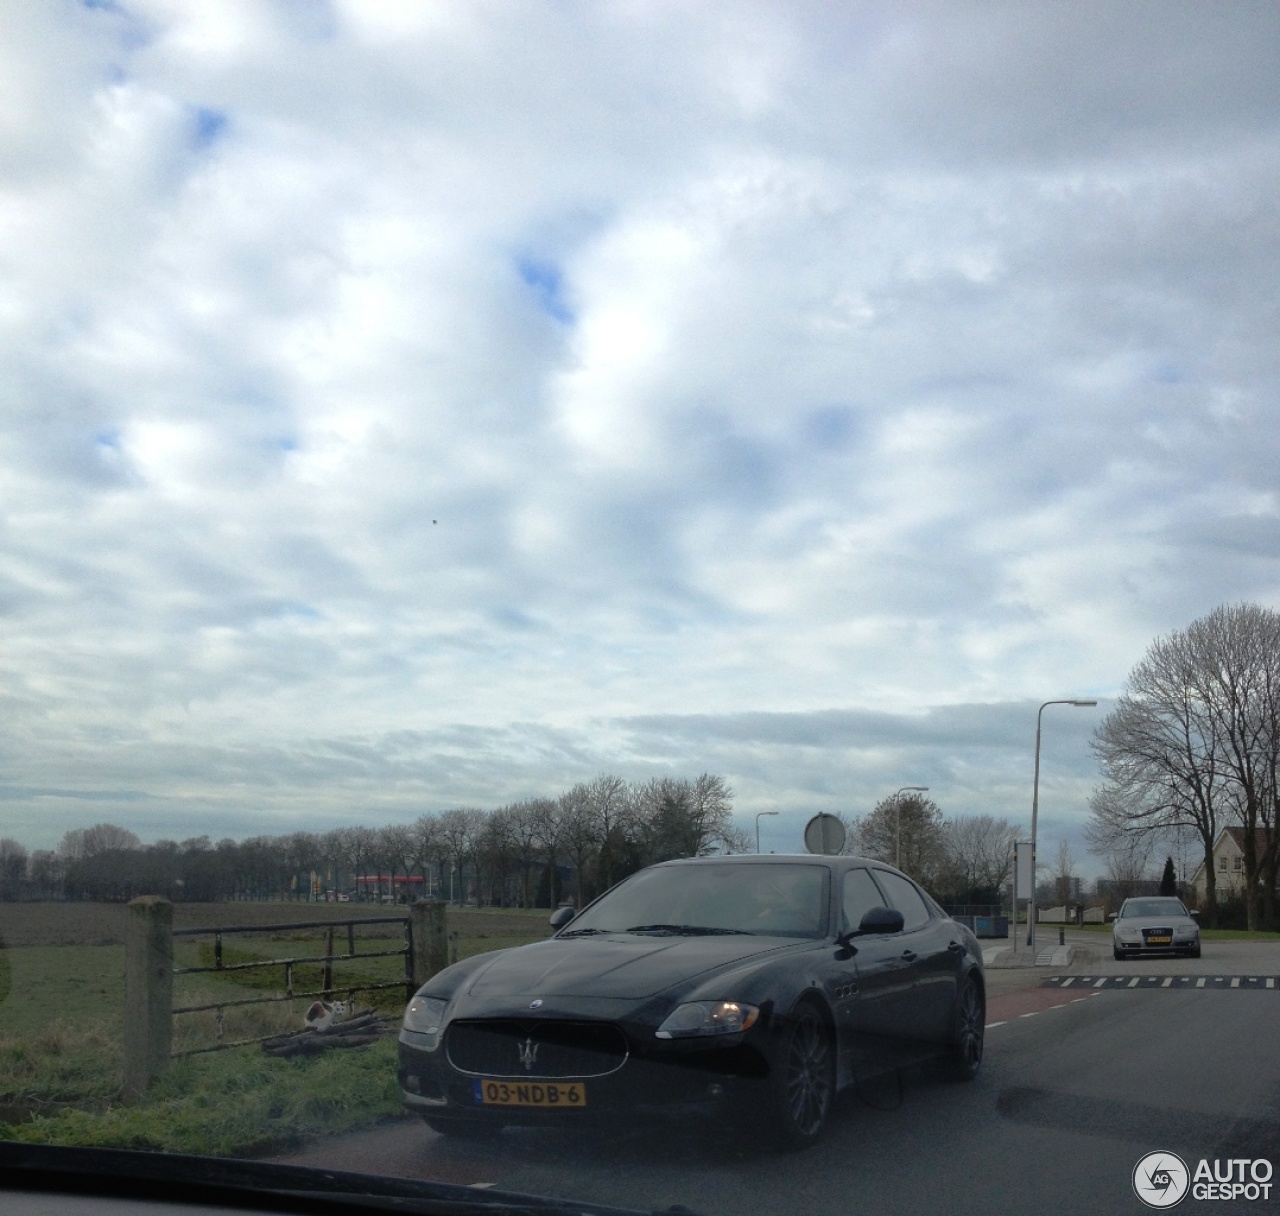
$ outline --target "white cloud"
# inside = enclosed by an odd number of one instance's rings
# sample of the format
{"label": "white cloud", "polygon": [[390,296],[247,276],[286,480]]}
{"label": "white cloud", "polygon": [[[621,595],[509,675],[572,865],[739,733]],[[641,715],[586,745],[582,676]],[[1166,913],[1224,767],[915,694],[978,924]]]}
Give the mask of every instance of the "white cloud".
{"label": "white cloud", "polygon": [[[912,724],[975,703],[1023,714],[1046,696],[1114,693],[1149,640],[1226,601],[1280,596],[1274,267],[1280,259],[1277,18],[1271,6],[1241,6],[1229,24],[1194,3],[1072,11],[1046,6],[608,5],[201,5],[146,2],[105,8],[5,9],[0,191],[0,534],[0,771],[15,817],[37,838],[104,814],[190,816],[178,837],[258,820],[278,826],[324,791],[326,815],[405,814],[424,803],[494,803],[611,769],[724,767],[748,808],[872,803],[903,767],[923,766],[942,806],[1015,813],[1026,793],[1019,751],[966,735],[913,743]],[[827,711],[884,737],[843,772],[834,745],[807,738]],[[698,732],[733,715],[764,715],[761,736],[723,746]],[[1089,785],[1084,731],[1067,791],[1077,818]],[[669,733],[618,725],[680,719]]]}

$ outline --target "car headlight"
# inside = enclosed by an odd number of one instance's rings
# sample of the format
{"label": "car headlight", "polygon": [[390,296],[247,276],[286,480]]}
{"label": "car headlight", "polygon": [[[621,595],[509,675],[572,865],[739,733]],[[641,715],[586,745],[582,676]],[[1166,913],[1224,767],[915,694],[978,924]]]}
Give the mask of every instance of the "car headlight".
{"label": "car headlight", "polygon": [[657,1031],[655,1036],[661,1039],[708,1036],[737,1033],[748,1030],[759,1018],[759,1009],[752,1005],[727,1001],[703,1001],[686,1003],[677,1007],[665,1020]]}
{"label": "car headlight", "polygon": [[1175,934],[1180,937],[1191,938],[1198,936],[1198,928],[1193,925],[1188,927],[1179,927],[1175,929]]}
{"label": "car headlight", "polygon": [[434,1035],[439,1032],[448,1003],[445,999],[418,995],[413,997],[406,1009],[403,1020],[403,1027],[408,1030],[423,1034]]}

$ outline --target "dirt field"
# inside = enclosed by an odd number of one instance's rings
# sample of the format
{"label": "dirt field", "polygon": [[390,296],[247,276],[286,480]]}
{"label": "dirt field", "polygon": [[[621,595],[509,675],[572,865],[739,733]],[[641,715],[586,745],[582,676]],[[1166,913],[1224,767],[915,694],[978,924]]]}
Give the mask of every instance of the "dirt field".
{"label": "dirt field", "polygon": [[[122,945],[128,912],[125,904],[78,902],[40,902],[36,903],[0,903],[0,946],[14,947],[35,946]],[[224,902],[220,903],[175,903],[174,928],[262,925],[405,915],[408,907],[365,903]],[[450,908],[449,927],[463,938],[527,938],[550,934],[548,910]],[[388,937],[399,932],[394,925],[384,927]]]}

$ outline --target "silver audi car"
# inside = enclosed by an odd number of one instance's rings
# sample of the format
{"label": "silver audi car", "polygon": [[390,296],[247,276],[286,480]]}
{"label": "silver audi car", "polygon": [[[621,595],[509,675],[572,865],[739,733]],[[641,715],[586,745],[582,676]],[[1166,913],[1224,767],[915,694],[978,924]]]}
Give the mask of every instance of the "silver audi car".
{"label": "silver audi car", "polygon": [[1133,956],[1159,953],[1184,954],[1197,959],[1201,954],[1200,929],[1191,911],[1176,897],[1138,897],[1126,899],[1113,919],[1113,955],[1118,960]]}

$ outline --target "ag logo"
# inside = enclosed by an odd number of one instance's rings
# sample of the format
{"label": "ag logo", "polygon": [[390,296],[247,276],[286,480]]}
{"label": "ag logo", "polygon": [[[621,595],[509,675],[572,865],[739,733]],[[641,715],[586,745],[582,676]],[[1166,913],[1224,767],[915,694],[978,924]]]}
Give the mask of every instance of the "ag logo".
{"label": "ag logo", "polygon": [[1139,1160],[1133,1171],[1132,1183],[1135,1194],[1143,1203],[1152,1208],[1165,1209],[1174,1207],[1186,1196],[1190,1183],[1190,1175],[1187,1167],[1180,1157],[1170,1152],[1161,1151],[1148,1154]]}

